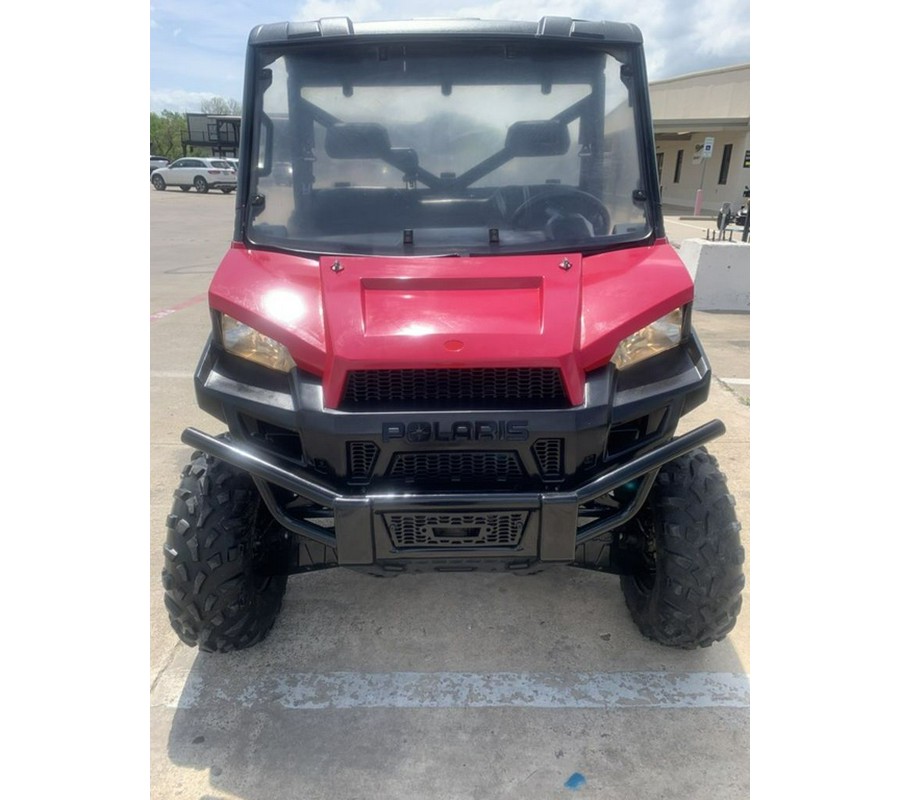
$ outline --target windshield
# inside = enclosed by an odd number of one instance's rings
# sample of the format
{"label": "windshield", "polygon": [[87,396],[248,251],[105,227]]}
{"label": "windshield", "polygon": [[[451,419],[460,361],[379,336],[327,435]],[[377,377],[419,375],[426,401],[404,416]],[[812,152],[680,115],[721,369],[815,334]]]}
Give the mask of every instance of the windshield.
{"label": "windshield", "polygon": [[252,242],[313,253],[406,254],[472,254],[587,249],[643,238],[651,231],[645,209],[634,109],[623,64],[627,51],[612,53],[580,45],[468,44],[464,48],[429,44],[346,45],[268,53],[260,72],[254,114],[247,234]]}

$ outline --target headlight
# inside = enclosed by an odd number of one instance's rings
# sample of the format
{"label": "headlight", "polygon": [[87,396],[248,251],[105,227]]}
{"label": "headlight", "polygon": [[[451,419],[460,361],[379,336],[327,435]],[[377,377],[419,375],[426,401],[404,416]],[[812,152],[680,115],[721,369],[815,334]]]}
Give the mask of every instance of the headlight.
{"label": "headlight", "polygon": [[677,346],[682,338],[684,318],[683,309],[679,308],[667,314],[621,341],[618,345],[611,362],[620,370],[640,362],[648,358]]}
{"label": "headlight", "polygon": [[221,314],[221,325],[224,349],[237,356],[273,369],[285,372],[290,371],[295,365],[294,361],[286,348],[278,342],[247,325],[225,314]]}

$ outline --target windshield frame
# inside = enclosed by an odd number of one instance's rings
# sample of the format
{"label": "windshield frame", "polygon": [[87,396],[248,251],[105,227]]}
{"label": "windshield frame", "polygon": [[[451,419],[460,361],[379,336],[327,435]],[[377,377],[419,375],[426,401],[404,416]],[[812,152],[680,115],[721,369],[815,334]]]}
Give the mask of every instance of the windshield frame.
{"label": "windshield frame", "polygon": [[[374,45],[395,48],[416,48],[441,46],[458,52],[473,44],[473,38],[462,36],[421,37],[423,36],[353,37],[345,42],[313,40],[274,43],[268,42],[248,48],[243,130],[239,158],[243,189],[235,221],[235,239],[252,246],[316,258],[325,255],[435,256],[496,255],[553,252],[580,252],[586,254],[642,243],[664,237],[643,52],[639,42],[609,43],[584,40],[562,42],[556,37],[545,42],[506,36],[478,37],[478,45],[527,48],[533,53],[579,56],[603,54],[617,62],[618,78],[626,85],[633,129],[637,181],[631,199],[647,223],[635,229],[571,241],[523,241],[515,244],[492,242],[495,232],[489,228],[484,241],[457,246],[445,244],[431,245],[415,240],[420,234],[404,229],[404,246],[347,246],[346,242],[318,239],[314,241],[261,236],[254,224],[266,202],[257,180],[260,174],[271,175],[274,164],[271,148],[260,164],[261,139],[273,135],[272,121],[265,118],[263,100],[272,78],[265,73],[277,58],[318,52],[332,55]],[[419,187],[425,186],[434,192],[467,189],[502,163],[505,157],[497,151],[463,173],[448,180],[419,164],[415,176]],[[579,106],[591,99],[589,95],[557,115],[565,122],[575,118]],[[402,170],[402,157],[393,152],[380,156],[385,163]],[[324,124],[341,122],[324,108],[314,111]],[[297,172],[297,162],[292,160],[293,173]]]}

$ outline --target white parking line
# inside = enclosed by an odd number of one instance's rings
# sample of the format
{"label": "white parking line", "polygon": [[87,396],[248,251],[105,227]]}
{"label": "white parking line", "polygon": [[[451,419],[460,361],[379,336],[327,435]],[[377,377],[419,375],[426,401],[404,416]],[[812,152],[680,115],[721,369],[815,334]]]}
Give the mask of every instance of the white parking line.
{"label": "white parking line", "polygon": [[731,384],[740,385],[750,385],[750,379],[738,378],[719,378],[722,382]]}
{"label": "white parking line", "polygon": [[645,672],[602,673],[496,673],[412,672],[366,673],[359,672],[287,673],[250,683],[218,674],[208,685],[200,673],[168,668],[151,692],[151,705],[179,709],[205,708],[221,704],[251,708],[274,706],[298,710],[370,708],[592,708],[615,709],[638,708],[749,708],[749,676],[744,674],[704,672],[690,673]]}

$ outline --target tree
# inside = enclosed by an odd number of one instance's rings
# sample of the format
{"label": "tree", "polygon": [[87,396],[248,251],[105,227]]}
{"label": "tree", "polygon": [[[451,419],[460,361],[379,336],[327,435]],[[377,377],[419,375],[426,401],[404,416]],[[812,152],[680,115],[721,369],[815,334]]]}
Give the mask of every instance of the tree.
{"label": "tree", "polygon": [[150,118],[150,145],[151,153],[173,159],[181,157],[182,153],[182,136],[187,134],[187,124],[185,116],[181,113],[165,110],[159,114],[151,111]]}
{"label": "tree", "polygon": [[[172,159],[180,158],[185,153],[181,141],[188,134],[187,119],[183,113],[163,109],[162,113],[150,112],[150,153]],[[239,116],[241,112],[241,104],[235,100],[218,97],[213,97],[200,103],[200,114]],[[198,155],[209,155],[209,149],[191,147],[189,152]]]}
{"label": "tree", "polygon": [[241,114],[241,104],[237,101],[233,99],[227,99],[222,97],[216,96],[201,102],[200,109],[201,113],[216,115],[230,115],[237,116]]}

